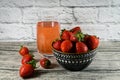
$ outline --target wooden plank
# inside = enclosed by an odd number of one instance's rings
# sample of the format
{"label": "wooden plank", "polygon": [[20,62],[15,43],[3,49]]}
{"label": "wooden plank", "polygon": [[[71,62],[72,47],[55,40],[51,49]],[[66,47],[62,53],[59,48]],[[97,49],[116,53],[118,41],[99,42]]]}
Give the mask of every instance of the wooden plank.
{"label": "wooden plank", "polygon": [[[95,55],[95,60],[99,60],[108,61],[106,60],[111,61],[120,61],[120,56],[119,52],[97,52],[96,57]],[[20,52],[15,51],[17,52],[9,51],[10,52],[6,51],[0,51],[0,61],[7,61],[5,60],[10,61],[20,61],[22,57],[19,53]],[[33,52],[33,54],[34,54],[36,59],[40,59],[41,55],[40,56],[38,52]]]}
{"label": "wooden plank", "polygon": [[[90,70],[94,70],[98,71],[102,70],[105,71],[103,70],[109,71],[107,70],[112,70],[117,71],[115,70],[120,70],[120,61],[98,61],[94,60],[86,69],[92,71]],[[19,69],[21,65],[21,63],[19,62],[5,61],[0,61],[1,67],[0,65],[0,70],[5,69]],[[63,68],[56,63],[52,63],[54,64],[52,69],[50,70],[63,70]],[[38,66],[40,66],[39,62],[38,61],[37,66],[38,67],[40,68],[38,69],[44,69]]]}
{"label": "wooden plank", "polygon": [[[25,45],[26,46],[33,52],[37,51],[37,47],[35,42],[0,42],[0,51],[19,51],[20,47],[20,45]],[[119,47],[120,43],[120,42],[101,42],[99,47],[98,50],[98,51],[103,52],[109,52],[107,51],[112,52],[120,52],[120,45]]]}
{"label": "wooden plank", "polygon": [[[36,41],[32,41],[34,42],[0,42],[0,46],[4,46],[2,45],[7,46],[18,46],[23,45],[32,46],[36,46]],[[110,47],[120,47],[120,41],[100,41],[100,45],[99,46],[104,48],[105,46],[105,48]]]}
{"label": "wooden plank", "polygon": [[30,41],[32,42],[25,41],[27,42],[23,41],[25,42],[0,42],[0,45],[4,45],[11,46],[15,46],[28,45],[28,46],[31,45],[36,45],[36,41]]}
{"label": "wooden plank", "polygon": [[[0,42],[0,51],[19,51],[20,47],[20,45],[24,45],[28,47],[29,48],[31,52],[33,52],[37,51],[37,47],[35,42]],[[120,45],[119,47],[120,43],[120,42],[101,42],[99,47],[98,50],[100,52],[120,52]]]}
{"label": "wooden plank", "polygon": [[[94,61],[92,63],[89,67],[90,68],[86,68],[90,70],[97,69],[99,70],[104,69],[109,69],[107,70],[114,69],[112,70],[116,69],[114,70],[120,69],[120,54],[117,53],[119,52],[113,52],[115,53],[111,52],[112,53],[106,52],[98,52],[95,57]],[[0,68],[4,69],[2,68],[13,69],[15,69],[13,68],[18,69],[20,67],[21,63],[21,58],[22,58],[18,53],[14,52],[10,51],[12,52],[7,53],[7,51],[2,51],[2,53],[5,53],[0,55],[0,64],[2,64],[0,67]],[[35,57],[35,59],[39,61],[40,57],[38,53],[34,53]],[[52,63],[56,65],[57,65],[56,62],[55,58],[51,58]],[[59,67],[61,70],[60,66],[58,66],[52,69],[58,69],[59,71]],[[38,65],[39,67],[39,62]],[[1,53],[1,50],[0,52]]]}
{"label": "wooden plank", "polygon": [[[99,72],[93,71],[83,71],[73,72],[69,71],[57,70],[52,71],[46,70],[48,71],[40,70],[36,70],[36,73],[34,77],[30,78],[27,79],[30,80],[119,80],[120,78],[120,71],[103,71]],[[13,70],[0,70],[0,76],[1,74],[0,80],[22,80],[21,76],[20,78],[19,75],[20,74],[15,74],[19,72],[16,70],[11,71]]]}

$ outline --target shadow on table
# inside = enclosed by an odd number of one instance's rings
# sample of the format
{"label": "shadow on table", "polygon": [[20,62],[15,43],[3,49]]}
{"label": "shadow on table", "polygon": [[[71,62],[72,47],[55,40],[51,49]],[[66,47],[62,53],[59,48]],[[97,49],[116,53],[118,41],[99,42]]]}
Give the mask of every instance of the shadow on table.
{"label": "shadow on table", "polygon": [[61,68],[62,69],[59,69],[60,65],[56,64],[52,64],[50,68],[48,69],[41,68],[43,69],[40,68],[36,70],[35,69],[34,76],[31,78],[40,77],[42,75],[48,74],[51,73],[62,73],[64,70],[65,72],[65,70]]}

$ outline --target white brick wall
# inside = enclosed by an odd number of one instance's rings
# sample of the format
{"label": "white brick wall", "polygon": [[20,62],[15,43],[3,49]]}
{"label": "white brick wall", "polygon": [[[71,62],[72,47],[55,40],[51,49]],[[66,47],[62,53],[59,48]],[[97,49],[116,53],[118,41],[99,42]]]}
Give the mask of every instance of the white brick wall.
{"label": "white brick wall", "polygon": [[114,22],[115,23],[119,23],[120,21],[120,7],[111,7],[107,8],[99,8],[99,17],[98,21],[103,23],[106,22],[110,23]]}
{"label": "white brick wall", "polygon": [[34,2],[34,0],[0,0],[0,7],[26,7],[33,6]]}
{"label": "white brick wall", "polygon": [[27,25],[15,24],[0,24],[0,40],[27,40],[25,39],[31,40],[32,38],[32,33],[33,35],[32,31],[32,27]]}
{"label": "white brick wall", "polygon": [[84,22],[82,23],[88,22],[92,23],[97,21],[97,19],[98,9],[94,8],[75,8],[74,11],[74,15],[77,20],[77,22]]}
{"label": "white brick wall", "polygon": [[33,0],[35,1],[34,5],[35,3],[35,6],[40,6],[38,7],[43,6],[48,6],[52,7],[55,6],[59,6],[60,4],[59,5],[59,0]]}
{"label": "white brick wall", "polygon": [[41,12],[44,11],[46,11],[49,15],[50,10],[52,13],[50,14],[57,15],[58,19],[58,21],[59,19],[61,23],[72,23],[74,20],[72,13],[73,13],[71,8],[55,7],[57,8],[42,8],[38,7],[40,8],[27,8],[23,9],[23,23],[35,23],[40,19],[42,18],[40,17],[44,15],[44,14],[41,15]]}
{"label": "white brick wall", "polygon": [[64,6],[109,6],[110,5],[112,0],[61,0],[61,5]]}
{"label": "white brick wall", "polygon": [[99,36],[102,41],[110,40],[115,41],[120,41],[120,1],[118,0],[0,0],[0,41],[19,41],[24,40],[28,41],[32,40],[32,41],[36,40],[36,24],[38,20],[42,18],[40,17],[45,15],[42,14],[41,16],[41,11],[45,11],[49,14],[51,11],[53,15],[57,15],[58,19],[61,24],[61,29],[65,28],[68,29],[74,27],[72,26],[80,25],[82,30],[84,33],[93,34]]}
{"label": "white brick wall", "polygon": [[9,22],[7,23],[12,22],[20,22],[22,19],[22,15],[20,9],[16,8],[0,8],[0,22]]}

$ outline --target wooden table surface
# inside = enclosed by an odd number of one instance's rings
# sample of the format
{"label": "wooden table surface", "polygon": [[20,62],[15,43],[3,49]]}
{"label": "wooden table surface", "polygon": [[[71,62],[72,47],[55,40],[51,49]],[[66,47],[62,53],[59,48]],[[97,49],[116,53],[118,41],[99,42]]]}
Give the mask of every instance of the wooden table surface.
{"label": "wooden table surface", "polygon": [[[80,71],[74,72],[63,69],[56,61],[54,57],[52,57],[50,58],[52,62],[54,65],[52,69],[44,69],[40,67],[39,63],[37,63],[37,67],[36,72],[34,76],[34,77],[26,79],[29,80],[120,80],[120,42],[101,42],[94,60],[93,61],[87,68],[82,71]],[[35,42],[0,42],[0,80],[23,80],[19,75],[19,69],[21,65],[21,61],[20,63],[22,57],[20,56],[18,52],[20,47],[20,45],[26,45],[35,56],[35,59],[39,60],[40,58],[40,56],[38,52],[37,53],[36,44]]]}

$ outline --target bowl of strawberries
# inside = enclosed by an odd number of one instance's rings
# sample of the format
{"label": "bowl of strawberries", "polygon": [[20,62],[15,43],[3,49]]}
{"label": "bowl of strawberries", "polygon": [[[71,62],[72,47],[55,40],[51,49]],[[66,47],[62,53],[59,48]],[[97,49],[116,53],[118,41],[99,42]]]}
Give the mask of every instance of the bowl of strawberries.
{"label": "bowl of strawberries", "polygon": [[73,71],[79,71],[85,69],[92,61],[93,60],[97,50],[99,43],[99,38],[94,35],[83,34],[83,33],[80,28],[81,27],[75,27],[69,30],[65,30],[67,29],[62,30],[60,37],[60,39],[58,39],[54,41],[53,41],[52,45],[52,49],[53,53],[56,58],[57,62],[63,67],[68,70]]}

